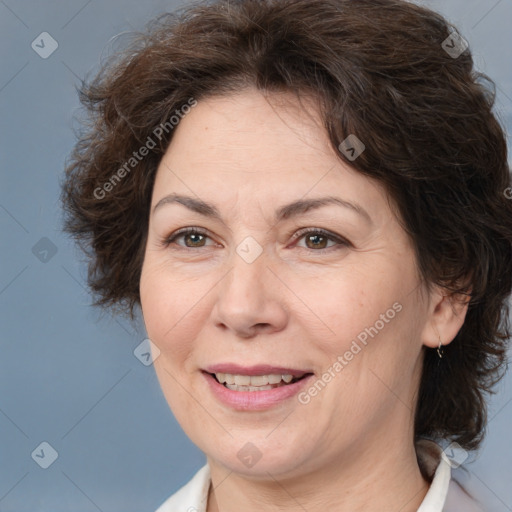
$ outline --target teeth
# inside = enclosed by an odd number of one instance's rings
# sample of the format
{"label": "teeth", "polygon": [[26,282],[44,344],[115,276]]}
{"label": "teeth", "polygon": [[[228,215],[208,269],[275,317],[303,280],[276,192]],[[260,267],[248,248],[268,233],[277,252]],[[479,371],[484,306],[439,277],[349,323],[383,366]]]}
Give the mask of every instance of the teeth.
{"label": "teeth", "polygon": [[227,374],[223,373],[215,373],[217,380],[222,384],[226,383],[227,387],[232,386],[242,386],[250,388],[253,387],[260,390],[265,389],[272,389],[271,385],[275,385],[280,383],[283,381],[288,384],[295,378],[289,374],[275,374],[256,376]]}
{"label": "teeth", "polygon": [[251,376],[243,375],[234,375],[234,384],[238,386],[250,386],[251,384]]}
{"label": "teeth", "polygon": [[226,384],[226,387],[231,390],[236,391],[256,391],[269,390],[274,388],[276,386],[267,385],[269,386],[244,386],[230,385]]}

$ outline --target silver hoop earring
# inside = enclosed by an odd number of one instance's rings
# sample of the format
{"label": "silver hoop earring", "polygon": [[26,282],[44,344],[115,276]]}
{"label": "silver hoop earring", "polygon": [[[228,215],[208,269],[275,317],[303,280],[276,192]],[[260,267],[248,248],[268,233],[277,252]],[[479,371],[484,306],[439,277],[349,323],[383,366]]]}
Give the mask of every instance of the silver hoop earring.
{"label": "silver hoop earring", "polygon": [[439,338],[439,345],[437,349],[437,353],[440,359],[443,357],[442,343],[440,337]]}

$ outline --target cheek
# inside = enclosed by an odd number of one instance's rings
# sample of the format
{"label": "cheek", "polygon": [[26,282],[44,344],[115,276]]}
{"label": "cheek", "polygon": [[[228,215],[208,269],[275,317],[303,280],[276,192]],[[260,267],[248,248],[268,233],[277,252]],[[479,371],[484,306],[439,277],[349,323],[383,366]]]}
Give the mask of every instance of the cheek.
{"label": "cheek", "polygon": [[291,286],[296,294],[308,306],[309,312],[302,304],[300,308],[305,314],[297,316],[303,323],[303,329],[310,332],[313,326],[318,326],[317,336],[322,338],[322,344],[329,350],[341,350],[366,329],[378,322],[381,327],[380,315],[389,312],[385,319],[395,316],[394,303],[401,300],[402,290],[402,280],[393,278],[389,268],[363,268],[353,265],[352,268],[343,268],[313,279],[297,279]]}
{"label": "cheek", "polygon": [[140,284],[141,307],[148,337],[160,350],[160,356],[155,361],[155,368],[160,376],[169,381],[169,376],[162,373],[164,367],[174,375],[184,375],[194,371],[192,355],[197,348],[196,340],[201,339],[201,333],[209,318],[210,294],[218,278],[213,272],[196,272],[192,274],[177,270],[158,258],[151,258],[151,254],[146,260],[142,269]]}
{"label": "cheek", "polygon": [[[414,266],[407,261],[403,261],[401,266],[393,262],[386,264],[350,268],[332,275],[326,279],[317,280],[314,288],[305,282],[299,292],[306,303],[311,305],[318,317],[313,320],[321,328],[314,334],[311,330],[312,320],[310,315],[302,317],[302,328],[310,333],[326,369],[332,368],[335,363],[340,363],[332,371],[337,377],[332,391],[340,386],[351,391],[357,402],[363,399],[370,402],[381,393],[387,393],[387,388],[379,379],[391,388],[400,387],[403,383],[411,381],[421,346],[419,342],[421,320],[426,315],[418,293],[410,293],[419,285]],[[360,407],[354,402],[354,408]]]}
{"label": "cheek", "polygon": [[142,271],[140,286],[141,307],[147,332],[149,337],[160,345],[161,337],[169,327],[165,327],[172,321],[176,311],[172,293],[169,293],[169,287],[161,280],[156,272],[145,266]]}
{"label": "cheek", "polygon": [[204,320],[202,318],[201,299],[210,287],[206,285],[204,277],[192,278],[188,277],[184,278],[178,273],[169,271],[161,265],[148,263],[143,266],[140,283],[141,306],[148,337],[159,347],[162,357],[160,363],[175,364],[183,361],[192,350],[192,340],[194,340]]}

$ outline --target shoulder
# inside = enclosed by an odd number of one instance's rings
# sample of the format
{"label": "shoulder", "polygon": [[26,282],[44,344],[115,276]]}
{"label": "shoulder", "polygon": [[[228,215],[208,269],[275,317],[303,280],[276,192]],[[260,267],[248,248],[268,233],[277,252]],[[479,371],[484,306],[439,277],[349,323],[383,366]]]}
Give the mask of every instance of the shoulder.
{"label": "shoulder", "polygon": [[456,480],[452,479],[450,483],[443,512],[485,512],[481,504],[472,497]]}
{"label": "shoulder", "polygon": [[[416,448],[419,466],[424,477],[431,482],[429,490],[418,512],[485,512],[480,503],[472,497],[470,493],[457,480],[451,470],[459,465],[454,465],[452,461],[444,452],[441,446],[431,440],[421,439],[416,442]],[[462,472],[457,476],[463,476]],[[456,469],[454,472],[461,471]]]}
{"label": "shoulder", "polygon": [[207,463],[193,476],[191,480],[187,483],[160,505],[156,512],[206,512],[206,504],[210,483],[210,470]]}

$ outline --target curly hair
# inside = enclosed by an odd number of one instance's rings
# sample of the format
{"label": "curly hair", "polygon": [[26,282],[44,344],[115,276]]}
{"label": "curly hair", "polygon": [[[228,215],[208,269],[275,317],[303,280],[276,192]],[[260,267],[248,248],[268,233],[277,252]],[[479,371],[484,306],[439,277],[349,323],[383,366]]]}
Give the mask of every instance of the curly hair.
{"label": "curly hair", "polygon": [[[88,280],[96,305],[132,313],[140,303],[139,286],[147,235],[151,197],[157,167],[171,140],[176,122],[201,98],[230,94],[251,86],[263,91],[314,95],[330,142],[343,160],[359,172],[383,184],[400,215],[403,226],[413,242],[419,270],[428,286],[437,285],[470,301],[465,322],[439,363],[435,349],[424,348],[423,369],[415,416],[415,436],[451,439],[468,449],[476,449],[483,438],[487,419],[486,398],[506,368],[506,347],[510,332],[507,300],[512,287],[512,201],[505,196],[510,184],[505,135],[492,110],[495,96],[493,81],[474,70],[472,57],[455,28],[439,14],[402,0],[224,0],[200,3],[154,20],[126,49],[112,56],[92,80],[82,83],[80,94],[87,116],[61,185],[66,229],[89,255]],[[337,148],[352,133],[365,143],[367,149],[353,162]]]}

